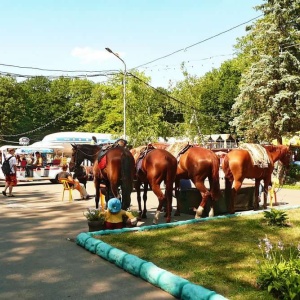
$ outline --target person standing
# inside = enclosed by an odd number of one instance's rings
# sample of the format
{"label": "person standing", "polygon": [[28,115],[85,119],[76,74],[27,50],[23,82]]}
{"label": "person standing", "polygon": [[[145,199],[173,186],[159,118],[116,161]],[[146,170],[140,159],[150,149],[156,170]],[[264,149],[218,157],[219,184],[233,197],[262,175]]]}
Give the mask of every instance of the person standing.
{"label": "person standing", "polygon": [[33,177],[33,169],[37,169],[42,167],[43,165],[43,160],[40,152],[37,151],[35,154],[35,159],[33,163],[34,164],[28,165],[26,167],[26,172],[28,177]]}
{"label": "person standing", "polygon": [[[11,148],[9,149],[8,150],[8,154],[5,159],[9,159],[9,163],[11,171],[11,173],[5,176],[5,187],[3,191],[2,192],[3,195],[9,197],[15,197],[12,193],[13,187],[17,185],[17,178],[16,174],[17,170],[17,161],[15,155],[14,157],[15,149]],[[7,195],[7,188],[9,193]]]}

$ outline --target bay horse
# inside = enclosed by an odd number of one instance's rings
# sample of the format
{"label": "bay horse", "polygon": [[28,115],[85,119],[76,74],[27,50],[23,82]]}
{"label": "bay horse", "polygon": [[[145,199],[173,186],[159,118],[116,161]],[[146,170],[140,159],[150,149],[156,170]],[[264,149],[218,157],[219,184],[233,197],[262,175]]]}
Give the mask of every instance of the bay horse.
{"label": "bay horse", "polygon": [[[171,222],[172,198],[173,186],[175,181],[177,168],[177,159],[170,153],[163,149],[157,149],[150,145],[147,146],[143,146],[130,150],[133,154],[137,152],[135,157],[136,167],[136,178],[135,187],[137,194],[137,200],[140,213],[142,218],[147,218],[147,211],[146,207],[148,186],[150,185],[151,189],[157,197],[159,202],[153,221],[153,224],[158,224],[159,216],[165,202],[166,202],[166,222]],[[141,184],[144,183],[144,191],[143,196],[144,206],[142,210],[141,202]],[[163,194],[161,187],[163,181],[165,185],[165,191]]]}
{"label": "bay horse", "polygon": [[[214,216],[214,203],[221,195],[220,185],[219,178],[219,172],[220,164],[219,159],[216,154],[212,151],[208,149],[193,145],[189,145],[187,150],[179,156],[178,161],[176,177],[175,184],[175,190],[177,201],[177,210],[176,214],[180,216],[180,205],[178,202],[179,197],[180,179],[190,179],[201,194],[202,199],[198,207],[194,209],[196,213],[194,218],[200,218],[203,212],[206,205],[208,199],[211,197],[211,206],[209,216]],[[208,178],[210,189],[206,188],[204,181]]]}
{"label": "bay horse", "polygon": [[230,151],[224,158],[222,166],[225,176],[225,190],[227,194],[230,194],[229,213],[233,214],[235,211],[234,206],[237,193],[240,189],[245,178],[255,179],[255,192],[254,209],[259,209],[259,203],[258,197],[259,193],[259,184],[262,179],[264,182],[264,199],[263,208],[267,209],[267,199],[268,187],[271,181],[272,173],[274,169],[274,163],[279,160],[286,168],[290,165],[291,153],[288,146],[278,145],[279,146],[267,145],[263,145],[263,147],[266,151],[269,161],[267,167],[262,168],[254,164],[248,151],[244,149],[235,149]]}
{"label": "bay horse", "polygon": [[120,198],[119,191],[119,187],[121,187],[122,201],[122,209],[126,210],[130,207],[131,199],[131,193],[133,189],[134,167],[134,158],[128,149],[120,146],[113,147],[107,150],[105,155],[106,163],[103,167],[99,166],[98,156],[102,148],[100,145],[79,144],[81,145],[72,145],[72,157],[69,165],[70,171],[74,171],[76,177],[76,173],[80,170],[80,166],[84,159],[90,160],[93,164],[94,183],[96,192],[95,198],[96,208],[99,208],[100,188],[100,184],[104,181],[107,188],[107,195],[106,200],[109,200],[110,196]]}

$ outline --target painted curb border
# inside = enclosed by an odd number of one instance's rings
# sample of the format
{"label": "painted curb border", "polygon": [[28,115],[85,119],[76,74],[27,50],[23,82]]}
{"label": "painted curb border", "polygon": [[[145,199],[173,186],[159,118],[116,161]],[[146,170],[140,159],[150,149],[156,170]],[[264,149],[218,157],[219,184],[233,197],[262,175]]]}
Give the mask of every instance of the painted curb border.
{"label": "painted curb border", "polygon": [[[131,232],[152,230],[164,228],[169,228],[189,224],[204,222],[212,220],[259,214],[272,208],[264,210],[238,212],[238,213],[205,218],[174,222],[155,225],[151,225],[139,227],[110,230],[102,230],[94,232],[84,232],[77,235],[76,244],[82,247],[94,254],[96,254],[123,269],[127,272],[144,280],[158,287],[179,299],[186,300],[226,300],[227,298],[213,291],[199,285],[194,284],[189,281],[160,268],[151,262],[141,259],[136,256],[123,251],[108,244],[99,239],[95,239],[93,236],[98,235],[119,234],[127,232]],[[295,205],[293,206],[285,206],[275,207],[279,210],[287,210],[300,208],[300,205]]]}

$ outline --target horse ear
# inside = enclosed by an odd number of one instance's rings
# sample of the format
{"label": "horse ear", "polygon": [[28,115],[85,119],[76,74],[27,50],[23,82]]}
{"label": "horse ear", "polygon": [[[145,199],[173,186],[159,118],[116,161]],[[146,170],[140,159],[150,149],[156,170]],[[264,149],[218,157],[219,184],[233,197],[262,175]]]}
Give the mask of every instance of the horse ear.
{"label": "horse ear", "polygon": [[72,148],[75,149],[76,149],[77,145],[76,147],[76,144],[71,144]]}

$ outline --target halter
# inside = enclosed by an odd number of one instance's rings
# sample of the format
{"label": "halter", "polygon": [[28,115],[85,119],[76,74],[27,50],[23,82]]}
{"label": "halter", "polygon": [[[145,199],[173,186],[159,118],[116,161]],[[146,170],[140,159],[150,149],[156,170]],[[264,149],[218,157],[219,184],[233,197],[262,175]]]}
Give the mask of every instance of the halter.
{"label": "halter", "polygon": [[78,159],[78,152],[80,152],[86,156],[91,158],[97,155],[98,155],[102,148],[101,146],[100,148],[96,153],[92,154],[87,153],[81,149],[76,146],[77,147],[72,149],[75,150],[75,155],[73,150],[72,155],[74,158],[74,162],[75,168],[74,166],[74,171],[78,170],[81,164],[80,162],[79,164],[77,157]]}

